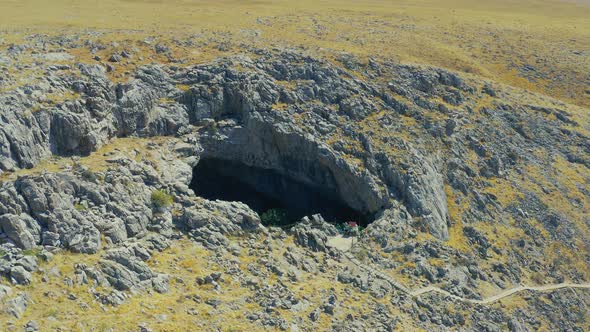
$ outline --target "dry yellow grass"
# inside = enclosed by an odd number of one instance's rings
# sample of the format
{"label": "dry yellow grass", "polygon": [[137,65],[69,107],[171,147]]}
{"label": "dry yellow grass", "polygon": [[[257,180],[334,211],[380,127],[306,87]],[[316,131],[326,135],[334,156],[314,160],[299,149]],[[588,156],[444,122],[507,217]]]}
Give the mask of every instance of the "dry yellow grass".
{"label": "dry yellow grass", "polygon": [[[80,35],[113,46],[94,54],[84,47],[68,50],[75,58],[71,62],[91,62],[96,54],[106,60],[113,52],[133,47],[146,57],[116,64],[109,76],[115,81],[126,80],[133,67],[150,62],[169,62],[168,57],[153,53],[153,43],[142,42],[147,36],[171,44],[173,57],[186,59],[188,64],[209,61],[219,56],[246,51],[244,46],[301,48],[334,61],[339,52],[350,52],[365,61],[370,57],[443,67],[466,73],[465,77],[482,77],[502,83],[504,89],[509,88],[513,101],[545,105],[544,94],[582,107],[568,109],[578,123],[588,123],[590,56],[590,3],[551,0],[491,1],[445,0],[370,0],[366,1],[338,0],[265,1],[131,0],[76,1],[70,0],[0,0],[0,47],[21,42],[26,36],[38,33],[53,35]],[[58,279],[43,285],[36,274],[36,284],[26,288],[37,304],[18,323],[34,318],[49,326],[58,323],[74,330],[89,328],[105,329],[116,323],[123,330],[136,328],[138,319],[153,323],[158,330],[173,330],[190,326],[195,320],[212,322],[221,328],[254,329],[238,313],[215,317],[209,305],[187,303],[183,296],[195,292],[205,298],[212,295],[210,289],[194,287],[194,274],[207,274],[219,268],[208,264],[206,253],[192,243],[179,242],[171,249],[155,257],[150,263],[157,271],[170,272],[192,282],[185,286],[172,281],[172,294],[137,295],[120,307],[101,311],[85,289],[66,289]],[[552,186],[538,167],[527,167],[526,178],[490,179],[484,192],[494,194],[503,208],[523,196],[522,189],[538,193],[543,202],[572,219],[582,234],[589,234],[589,227],[582,223],[582,216],[589,214],[589,201],[575,186],[587,180],[583,167],[558,158],[552,162],[552,174],[560,186]],[[119,149],[122,153],[140,158],[144,156],[146,140],[130,138],[116,140],[79,162],[99,171],[109,166],[103,154]],[[467,202],[454,200],[459,194],[446,187],[452,222],[448,245],[463,252],[473,251],[463,232],[462,218]],[[584,255],[588,250],[580,244],[578,252],[554,243],[544,248],[548,261],[565,261],[563,269],[573,267],[587,278],[590,274]],[[416,121],[408,116],[400,118],[407,131],[391,133],[376,120],[382,113],[378,112],[360,124],[362,130],[374,132],[371,143],[381,149],[379,138],[394,137],[411,142]],[[508,247],[512,239],[526,237],[511,219],[497,225],[478,224],[477,228],[497,247]],[[319,292],[332,286],[338,294],[344,291],[343,285],[323,276],[308,276],[302,280],[297,296],[312,294],[314,302],[319,301]],[[65,158],[46,161],[34,169],[21,171],[11,176],[57,170],[71,165],[73,161]],[[243,299],[252,294],[230,283],[226,293],[216,296],[226,301]],[[47,266],[71,267],[80,256],[61,256]],[[68,292],[76,292],[78,297],[91,305],[90,309],[79,308],[66,299]],[[345,304],[353,309],[369,300],[367,294],[358,294]],[[474,110],[493,105],[494,97],[485,96],[474,101]],[[195,46],[176,46],[172,40],[192,37]],[[550,236],[538,220],[528,220],[547,240]],[[481,294],[496,293],[496,287],[482,282]],[[49,286],[60,295],[55,301],[43,296]],[[475,167],[479,158],[473,151],[466,156],[469,165]],[[343,140],[349,150],[361,149],[358,141]],[[256,259],[244,255],[238,258],[242,268]],[[398,271],[389,271],[406,285],[412,282]],[[195,317],[184,315],[189,305],[195,306],[199,314]],[[484,267],[506,259],[494,253]],[[403,264],[400,268],[415,268],[415,263],[391,256]],[[523,300],[512,300],[505,305],[510,308],[523,305]],[[433,240],[428,234],[420,233],[416,239],[420,242]],[[29,69],[16,73],[11,73],[30,80]],[[350,162],[361,168],[363,162],[347,154]],[[166,312],[168,321],[157,322],[156,315]],[[426,114],[437,122],[445,119],[441,114]],[[568,202],[575,199],[582,203],[577,209]],[[329,143],[342,141],[341,135],[335,135]],[[84,316],[84,323],[66,317]],[[523,66],[533,67],[534,71],[523,72]],[[57,102],[68,99],[68,95],[50,101]],[[142,153],[136,155],[133,149],[138,146]],[[541,185],[552,190],[544,194]],[[284,109],[286,105],[277,105],[277,110]],[[322,327],[330,323],[323,318]],[[575,129],[587,134],[583,127]],[[526,186],[515,186],[526,181]]]}
{"label": "dry yellow grass", "polygon": [[[240,45],[264,47],[301,47],[321,53],[350,52],[362,57],[385,57],[413,63],[430,64],[485,76],[515,86],[541,92],[581,105],[590,106],[590,96],[585,92],[590,64],[588,54],[590,47],[590,5],[586,2],[571,2],[554,0],[488,1],[447,0],[443,1],[375,0],[364,1],[340,0],[265,1],[133,0],[78,1],[66,0],[45,1],[41,0],[0,1],[0,29],[8,33],[0,37],[6,42],[13,41],[15,32],[63,34],[90,29],[138,40],[150,35],[172,38],[193,35],[205,42],[189,51],[195,59],[207,59],[223,53],[210,46],[226,42],[230,47],[229,52],[240,51]],[[529,77],[521,71],[525,64],[534,67],[536,77]]]}
{"label": "dry yellow grass", "polygon": [[445,188],[445,192],[447,196],[447,202],[449,210],[449,216],[452,222],[451,226],[449,228],[449,239],[447,242],[448,245],[460,251],[469,252],[471,249],[465,236],[463,230],[462,214],[468,206],[468,202],[465,198],[460,204],[455,201],[456,195],[450,186],[446,184]]}
{"label": "dry yellow grass", "polygon": [[114,138],[94,152],[87,156],[73,159],[73,158],[55,156],[49,159],[44,160],[31,169],[20,169],[14,172],[0,173],[0,183],[7,181],[14,181],[18,176],[35,175],[39,175],[45,172],[57,172],[72,167],[76,164],[96,172],[108,169],[112,164],[108,161],[115,156],[121,156],[134,159],[138,161],[144,158],[152,161],[155,157],[153,151],[147,147],[151,144],[164,144],[175,139],[168,137],[154,137],[150,138],[127,137],[123,138]]}
{"label": "dry yellow grass", "polygon": [[[63,277],[72,275],[74,264],[84,262],[91,266],[97,262],[99,255],[83,255],[63,254],[57,255],[53,261],[43,265],[46,270],[57,269],[62,273],[62,277],[50,277],[47,283],[41,282],[41,274],[36,274],[32,285],[18,287],[28,293],[35,305],[31,307],[21,319],[15,320],[0,315],[0,321],[7,322],[13,320],[16,326],[23,326],[29,319],[34,319],[47,330],[54,330],[59,327],[74,331],[81,330],[107,331],[111,328],[121,331],[136,330],[139,323],[144,322],[148,323],[159,331],[173,331],[198,326],[199,322],[216,323],[227,328],[233,324],[241,329],[250,328],[245,320],[238,319],[232,320],[232,314],[212,318],[212,308],[204,303],[196,303],[184,297],[188,295],[199,295],[205,300],[213,296],[228,301],[240,298],[241,287],[230,287],[224,294],[218,295],[210,289],[199,288],[194,282],[194,277],[215,271],[217,267],[208,263],[207,257],[209,253],[190,241],[178,241],[173,247],[150,260],[148,264],[158,271],[173,271],[176,276],[184,278],[186,284],[180,284],[175,280],[171,280],[172,290],[169,294],[137,294],[118,307],[102,307],[93,297],[88,290],[88,285],[70,287],[64,284]],[[191,307],[199,314],[189,316],[186,312]],[[77,301],[68,299],[69,294],[75,294]],[[105,293],[110,292],[99,287],[98,291]],[[165,315],[168,319],[162,319],[159,315]],[[5,328],[2,323],[0,329]]]}
{"label": "dry yellow grass", "polygon": [[[82,263],[92,266],[98,262],[100,255],[81,255],[61,253],[51,261],[40,266],[46,271],[59,271],[60,275],[49,274],[46,282],[42,282],[42,273],[34,273],[34,283],[28,286],[16,286],[14,291],[26,291],[34,303],[19,320],[0,312],[0,330],[6,328],[6,322],[22,327],[31,319],[36,320],[44,330],[52,331],[60,328],[70,331],[110,331],[111,327],[118,331],[134,331],[143,322],[156,331],[212,330],[231,331],[261,330],[260,326],[245,318],[246,312],[256,312],[262,310],[258,304],[249,300],[257,291],[243,286],[230,275],[223,273],[220,291],[210,285],[198,285],[194,279],[216,272],[224,272],[225,268],[212,260],[214,253],[187,239],[174,241],[170,248],[153,256],[147,263],[153,270],[171,275],[170,292],[165,294],[138,292],[117,307],[100,305],[88,290],[88,285],[68,286],[62,281],[64,277],[73,275],[75,264]],[[320,330],[330,329],[333,319],[344,320],[348,312],[355,316],[372,314],[366,303],[378,302],[386,306],[389,311],[399,316],[401,320],[399,328],[413,330],[417,328],[407,315],[391,304],[391,293],[378,300],[369,294],[335,281],[333,276],[326,274],[302,273],[300,280],[290,283],[289,287],[297,298],[305,299],[312,303],[321,303],[330,291],[337,295],[342,309],[336,316],[322,315],[315,326]],[[237,256],[227,254],[222,258],[227,261],[235,261],[244,272],[248,264],[259,265],[260,256],[250,256],[247,249]],[[299,317],[306,317],[318,306],[310,305],[298,310],[288,310],[277,308],[281,317],[289,321],[295,321]],[[293,242],[292,237],[283,242],[273,244],[272,258],[279,259]],[[275,274],[260,280],[261,285],[274,285],[279,283]],[[205,300],[214,298],[223,302],[218,310],[207,304]],[[97,286],[96,291],[107,294],[111,291]],[[191,299],[196,296],[202,300],[198,303]],[[70,299],[71,294],[75,295],[75,300]]]}

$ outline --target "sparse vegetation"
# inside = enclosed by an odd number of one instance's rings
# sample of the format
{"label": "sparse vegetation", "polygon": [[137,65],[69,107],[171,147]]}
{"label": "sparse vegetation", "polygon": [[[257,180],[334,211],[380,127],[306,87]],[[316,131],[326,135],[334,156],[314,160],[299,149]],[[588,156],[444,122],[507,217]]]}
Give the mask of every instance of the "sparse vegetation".
{"label": "sparse vegetation", "polygon": [[288,225],[290,222],[289,216],[287,211],[283,209],[278,208],[274,208],[268,210],[261,214],[261,220],[264,225],[269,226],[280,227]]}
{"label": "sparse vegetation", "polygon": [[[370,264],[408,287],[433,285],[463,296],[487,296],[519,283],[589,282],[590,212],[588,161],[584,148],[590,134],[589,64],[590,6],[586,2],[541,0],[505,1],[370,0],[361,2],[343,0],[309,1],[111,0],[87,2],[29,0],[0,2],[0,49],[0,71],[0,94],[22,87],[17,97],[33,101],[24,113],[39,124],[55,108],[75,105],[72,124],[80,114],[93,114],[90,127],[79,132],[102,147],[87,156],[55,157],[48,160],[15,160],[16,164],[30,163],[31,169],[0,170],[0,182],[11,182],[22,176],[64,172],[80,165],[89,188],[109,182],[120,157],[131,163],[149,163],[165,182],[155,184],[127,179],[115,182],[142,208],[124,215],[146,212],[136,230],[129,222],[95,223],[99,211],[113,207],[83,194],[66,200],[91,223],[79,223],[85,229],[67,237],[76,244],[93,223],[99,229],[101,250],[125,245],[131,233],[145,234],[145,220],[170,209],[175,221],[190,219],[189,204],[206,198],[175,197],[165,190],[151,190],[169,185],[166,178],[172,147],[202,134],[221,137],[242,120],[213,115],[217,121],[191,121],[174,137],[144,137],[145,131],[176,126],[176,119],[163,116],[192,110],[176,102],[207,94],[200,74],[183,75],[187,67],[238,54],[223,63],[226,77],[250,77],[266,88],[278,84],[267,94],[275,96],[272,118],[289,119],[294,126],[332,148],[339,162],[371,180],[395,203],[390,211],[404,213],[379,222],[380,235],[355,238],[351,253],[366,265]],[[169,293],[133,291],[121,306],[104,305],[88,284],[65,284],[63,279],[80,276],[78,264],[96,268],[103,252],[93,255],[74,255],[65,250],[40,263],[41,273],[32,271],[31,285],[9,285],[30,295],[32,304],[20,319],[0,311],[0,320],[14,328],[35,319],[43,329],[90,330],[137,330],[137,321],[145,321],[155,330],[257,330],[270,320],[275,328],[298,324],[318,310],[316,320],[300,329],[330,330],[340,322],[362,323],[379,302],[380,315],[395,314],[393,329],[416,330],[432,327],[438,319],[417,319],[416,314],[437,315],[448,329],[477,328],[468,306],[456,306],[453,299],[445,298],[446,309],[428,298],[414,310],[399,309],[411,302],[393,291],[382,294],[370,274],[364,279],[342,259],[322,251],[311,253],[287,232],[274,229],[264,232],[236,231],[234,221],[221,206],[203,217],[196,211],[197,224],[172,230],[186,231],[191,240],[168,237],[170,249],[150,251],[145,262],[154,273],[170,274]],[[167,75],[174,73],[176,89],[153,98],[159,108],[142,120],[162,120],[124,138],[94,137],[96,115],[104,108],[91,83],[77,83],[82,63],[107,67],[108,88],[132,79],[141,65],[158,64]],[[582,312],[589,295],[582,291],[574,298],[531,296],[510,298],[493,308],[495,314],[511,313],[526,328],[552,330],[556,321],[566,321],[569,329],[590,330],[590,319]],[[360,87],[343,98],[317,98],[328,89],[318,80],[292,79],[276,82],[258,59],[278,57],[281,50],[297,53],[300,48],[315,61],[312,68],[336,69],[326,82],[338,82],[337,78]],[[409,208],[415,195],[420,195],[421,181],[400,181],[406,175],[416,175],[414,152],[431,157],[445,192],[435,192],[434,208],[424,200],[415,201],[425,211],[448,210],[449,241],[438,240],[428,232],[432,217]],[[431,66],[454,70],[469,89],[445,86],[443,95],[424,91],[401,77],[422,78],[388,69],[407,66],[419,70]],[[247,110],[252,99],[236,78],[236,103],[227,101],[234,90],[206,100],[207,107],[243,106]],[[284,289],[287,298],[304,299],[295,306],[263,306],[261,299],[269,287]],[[264,225],[287,228],[295,223],[287,210],[272,208],[259,215]],[[576,314],[552,319],[521,320],[519,315],[539,314],[538,303]],[[360,97],[367,102],[358,107],[370,115],[341,118],[348,97]],[[335,224],[344,236],[375,235],[352,223]],[[220,284],[195,284],[194,277],[222,273]],[[68,78],[65,86],[43,93],[34,86],[57,82],[62,75]],[[54,62],[43,60],[43,53],[58,50],[70,56]],[[283,61],[292,72],[308,73],[303,61]],[[334,169],[330,169],[339,190],[353,192]],[[213,250],[197,241],[218,241],[226,250]],[[162,225],[148,224],[150,236],[170,225],[167,219]],[[227,227],[214,229],[212,220],[231,220]],[[313,230],[307,237],[319,243],[327,238]],[[92,284],[93,290],[106,296],[112,289]],[[31,235],[38,240],[38,231],[20,234],[29,246]],[[26,256],[39,256],[41,247],[22,251]],[[335,282],[344,270],[354,282]],[[444,75],[429,67],[435,85]],[[400,167],[398,176],[381,165]],[[128,55],[115,62],[107,59],[124,52]],[[327,306],[333,292],[336,310]],[[509,329],[506,321],[492,329]],[[488,80],[493,93],[482,91]],[[145,195],[133,198],[136,187]],[[73,81],[80,92],[69,92]],[[219,308],[206,302],[219,299]],[[265,104],[268,96],[257,93]],[[494,140],[507,137],[503,145]]]}
{"label": "sparse vegetation", "polygon": [[170,207],[173,203],[174,202],[173,197],[166,192],[162,190],[154,190],[151,195],[151,199],[152,203],[156,208],[161,209]]}
{"label": "sparse vegetation", "polygon": [[[262,2],[232,0],[228,1],[119,1],[115,0],[101,1],[99,6],[89,1],[81,1],[74,7],[66,0],[47,1],[33,0],[24,5],[16,5],[12,2],[0,3],[0,26],[6,31],[25,29],[31,33],[60,34],[66,26],[71,31],[83,31],[89,28],[102,27],[98,41],[123,45],[132,45],[150,56],[141,61],[134,59],[135,64],[119,63],[109,75],[122,79],[124,73],[136,64],[149,63],[152,59],[164,62],[186,55],[190,61],[204,61],[233,52],[246,42],[256,47],[303,47],[335,59],[340,51],[353,53],[365,61],[370,57],[381,56],[407,62],[428,64],[492,78],[507,84],[561,98],[583,106],[589,106],[584,75],[589,70],[585,55],[590,27],[590,8],[575,1],[546,1],[542,3],[532,0],[506,2],[498,0],[485,2],[428,0],[419,2],[374,0],[361,2],[330,0],[319,3],[311,0]],[[95,51],[79,48],[76,61],[90,60],[97,55],[107,59],[113,49]],[[155,31],[160,37],[158,41],[169,45],[170,51],[160,54],[154,53],[154,44],[143,43],[144,39]],[[181,39],[183,32],[202,45],[198,51],[174,42],[172,37]],[[18,33],[4,36],[6,43],[19,41]],[[220,30],[225,32],[222,39],[213,34]],[[521,68],[533,68],[525,72]]]}
{"label": "sparse vegetation", "polygon": [[79,203],[75,203],[74,206],[74,207],[76,210],[81,212],[87,210],[87,207],[84,205]]}
{"label": "sparse vegetation", "polygon": [[369,256],[369,251],[367,248],[363,247],[359,247],[354,253],[354,256],[359,260],[362,262],[366,260]]}
{"label": "sparse vegetation", "polygon": [[36,247],[34,248],[23,250],[23,255],[30,256],[36,256],[40,254],[41,250],[41,248],[40,247]]}

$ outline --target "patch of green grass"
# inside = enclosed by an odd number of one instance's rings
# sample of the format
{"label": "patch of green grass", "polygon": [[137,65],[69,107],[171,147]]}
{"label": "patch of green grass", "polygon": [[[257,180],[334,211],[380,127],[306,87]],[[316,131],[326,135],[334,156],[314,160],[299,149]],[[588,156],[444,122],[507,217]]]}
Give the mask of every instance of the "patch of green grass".
{"label": "patch of green grass", "polygon": [[87,207],[79,203],[75,203],[77,204],[74,204],[74,208],[78,211],[83,211],[87,210]]}
{"label": "patch of green grass", "polygon": [[163,208],[170,207],[173,203],[173,197],[164,191],[162,190],[156,190],[152,192],[151,196],[151,200],[153,205],[158,208]]}
{"label": "patch of green grass", "polygon": [[27,249],[22,251],[23,255],[30,256],[36,256],[41,253],[41,248],[37,247],[29,249]]}
{"label": "patch of green grass", "polygon": [[44,313],[44,317],[54,317],[54,318],[58,317],[59,313],[60,313],[58,309],[56,308],[50,308]]}

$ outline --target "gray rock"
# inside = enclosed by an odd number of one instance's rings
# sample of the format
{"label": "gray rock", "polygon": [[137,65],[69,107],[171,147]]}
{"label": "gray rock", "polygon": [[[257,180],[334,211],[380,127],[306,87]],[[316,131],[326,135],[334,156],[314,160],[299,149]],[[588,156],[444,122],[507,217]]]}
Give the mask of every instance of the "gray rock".
{"label": "gray rock", "polygon": [[217,308],[218,306],[222,304],[222,301],[217,299],[209,299],[205,300],[205,303],[213,307],[213,308]]}
{"label": "gray rock", "polygon": [[94,293],[95,298],[101,303],[107,305],[118,306],[122,304],[123,304],[127,297],[125,293],[121,292],[122,291],[113,290],[108,294]]}
{"label": "gray rock", "polygon": [[152,279],[152,286],[155,291],[159,293],[165,293],[169,292],[168,282],[169,280],[169,276],[160,274]]}
{"label": "gray rock", "polygon": [[35,332],[39,331],[39,326],[37,322],[33,320],[32,320],[28,322],[27,323],[25,326],[25,332]]}
{"label": "gray rock", "polygon": [[435,162],[420,155],[417,151],[413,151],[412,158],[413,162],[409,169],[398,169],[394,168],[396,164],[392,162],[383,165],[389,182],[395,191],[402,197],[408,210],[413,216],[417,216],[423,218],[430,232],[436,237],[442,240],[448,239],[448,214],[447,199],[444,187],[444,181],[441,173],[437,169],[434,164]]}
{"label": "gray rock", "polygon": [[43,261],[48,262],[52,260],[54,256],[54,254],[44,249],[36,256]]}
{"label": "gray rock", "polygon": [[158,53],[168,53],[170,52],[170,48],[167,46],[159,43],[155,45],[154,48],[157,54]]}
{"label": "gray rock", "polygon": [[[313,136],[299,132],[296,126],[274,118],[266,113],[251,113],[244,125],[229,129],[223,136],[212,135],[203,137],[201,141],[208,157],[242,163],[248,166],[274,171],[300,183],[310,184],[334,195],[342,200],[355,210],[363,212],[374,212],[388,205],[387,192],[378,186],[378,179],[367,172],[363,173],[355,169],[326,145],[316,140]],[[283,200],[286,207],[292,204],[293,192],[286,192],[284,186],[273,185],[274,181],[268,181],[268,173],[251,172],[241,179],[261,193],[271,194]],[[316,197],[302,196],[296,198],[308,204],[314,204]]]}
{"label": "gray rock", "polygon": [[309,319],[310,317],[311,321],[315,322],[319,320],[321,312],[319,308],[317,308],[309,314]]}
{"label": "gray rock", "polygon": [[521,322],[520,322],[516,319],[512,319],[508,322],[508,326],[510,330],[510,332],[523,332],[528,330],[523,326]]}
{"label": "gray rock", "polygon": [[128,248],[121,248],[108,251],[104,258],[100,263],[101,269],[112,286],[120,290],[129,290],[133,288],[140,287],[142,281],[147,281],[152,279],[154,275],[149,266],[140,259],[136,257],[134,251]]}
{"label": "gray rock", "polygon": [[22,217],[10,214],[7,214],[0,216],[0,230],[4,232],[16,245],[23,249],[30,249],[34,247],[37,243],[36,238],[30,233],[36,230],[30,230],[25,219],[30,219],[30,217],[24,214]]}
{"label": "gray rock", "polygon": [[185,208],[182,215],[179,220],[190,233],[193,239],[208,246],[215,247],[222,245],[227,245],[230,243],[224,235],[235,234],[245,231],[255,231],[261,229],[260,217],[245,204],[238,202],[208,201],[201,201],[195,207]]}
{"label": "gray rock", "polygon": [[32,272],[37,271],[38,267],[38,260],[36,256],[24,256],[16,261],[15,265],[23,267],[26,271]]}
{"label": "gray rock", "polygon": [[[257,214],[244,204],[197,199],[189,188],[194,166],[208,158],[264,171],[241,174],[246,184],[286,205],[295,201],[311,204],[322,199],[309,194],[309,187],[363,215],[377,216],[351,253],[364,254],[362,262],[384,270],[395,270],[411,278],[413,283],[436,282],[453,294],[476,299],[478,279],[501,285],[520,282],[522,272],[542,271],[554,280],[579,280],[578,270],[553,269],[542,253],[548,239],[525,220],[539,220],[552,240],[574,249],[586,243],[578,229],[579,218],[546,206],[540,196],[554,191],[565,198],[563,211],[580,211],[583,200],[566,195],[560,178],[543,170],[554,165],[538,155],[547,154],[582,167],[590,166],[588,138],[568,105],[544,99],[546,106],[526,105],[498,85],[461,77],[445,70],[369,60],[367,65],[343,55],[345,66],[361,74],[353,76],[332,63],[293,52],[256,50],[257,58],[231,57],[210,64],[185,67],[158,65],[140,67],[129,82],[115,84],[110,82],[102,65],[78,65],[79,72],[58,64],[48,66],[43,76],[13,90],[14,76],[0,67],[0,118],[0,174],[34,166],[54,155],[76,157],[92,153],[117,136],[170,136],[170,142],[149,144],[150,159],[142,148],[134,157],[115,150],[107,159],[109,170],[94,171],[77,166],[43,174],[9,177],[0,185],[0,274],[28,283],[37,263],[20,253],[39,244],[86,253],[99,252],[102,237],[110,249],[96,267],[77,267],[74,275],[60,277],[69,285],[113,286],[119,289],[167,291],[167,278],[152,271],[146,262],[156,250],[162,250],[182,232],[220,255],[209,258],[224,267],[224,273],[255,292],[253,299],[263,310],[246,315],[262,327],[286,329],[293,323],[303,330],[314,329],[302,318],[290,323],[278,316],[277,308],[296,311],[308,305],[319,308],[309,317],[316,322],[321,314],[338,314],[341,307],[330,301],[309,304],[289,293],[290,282],[306,280],[306,273],[333,275],[340,281],[378,298],[391,293],[390,285],[368,272],[340,269],[346,258],[339,255],[316,255],[296,246],[283,256],[268,258],[285,232],[264,229]],[[527,309],[508,314],[503,306],[469,308],[456,303],[457,313],[445,312],[441,296],[428,294],[416,300],[393,295],[391,300],[423,329],[498,330],[507,324],[511,330],[538,330],[541,318],[551,330],[579,330],[586,318],[573,308],[583,308],[583,301],[553,292],[545,301],[526,295]],[[331,322],[331,328],[339,331],[394,330],[398,321],[382,305],[368,302],[366,313]],[[530,164],[538,168],[545,182],[539,192],[528,191],[504,207],[486,188],[494,178],[504,178],[515,186],[531,178],[525,171]],[[415,239],[417,230],[429,231],[439,240],[448,239],[449,216],[445,185],[454,193],[455,203],[466,206],[460,218],[469,247],[460,251],[437,240]],[[317,218],[308,218],[292,229],[297,244],[323,252],[327,238],[336,234],[332,226]],[[483,223],[492,225],[508,218],[525,234],[511,246],[495,248],[493,239],[476,229]],[[18,57],[35,54],[38,61],[52,61],[52,56],[34,46],[12,45],[0,51],[0,63],[26,73]],[[175,195],[174,214],[151,209],[150,194],[160,188]],[[235,268],[231,261],[218,258],[229,251],[239,258],[244,251],[258,257],[245,272]],[[67,48],[80,42],[34,35],[35,44]],[[379,245],[383,253],[401,255],[406,262],[417,262],[415,269],[402,267],[403,263],[361,249]],[[477,262],[492,251],[510,259],[485,269]],[[100,303],[118,305],[127,295],[118,293],[95,296]],[[45,103],[47,95],[75,93],[80,96],[63,102]],[[480,91],[495,98],[489,106],[479,107]],[[222,280],[209,274],[205,279],[220,291]],[[272,274],[282,287],[267,287],[263,281]],[[588,191],[585,182],[576,181],[575,188],[584,198]],[[114,54],[113,60],[122,61],[136,51]],[[240,242],[240,248],[232,246],[234,236],[253,237]],[[304,193],[296,193],[285,181],[297,183]],[[429,265],[430,257],[444,262],[443,266]],[[155,52],[168,53],[167,46],[156,45]],[[105,48],[88,42],[92,51]],[[262,235],[273,239],[260,244]],[[278,174],[275,181],[269,181],[269,174]]]}
{"label": "gray rock", "polygon": [[295,242],[300,245],[307,247],[315,251],[326,251],[327,249],[326,244],[329,236],[334,236],[338,234],[338,232],[334,226],[324,221],[320,215],[314,215],[311,219],[307,217],[304,218],[295,226],[291,230],[295,238]]}
{"label": "gray rock", "polygon": [[120,62],[122,60],[122,56],[119,54],[114,54],[110,56],[109,59],[110,62]]}
{"label": "gray rock", "polygon": [[11,299],[6,302],[6,312],[10,315],[16,318],[20,318],[25,312],[29,304],[30,300],[28,294],[24,293],[19,293],[15,298]]}
{"label": "gray rock", "polygon": [[6,297],[11,295],[12,293],[12,289],[9,287],[4,285],[0,285],[0,302]]}
{"label": "gray rock", "polygon": [[13,283],[19,284],[22,285],[26,285],[30,284],[32,280],[32,276],[31,273],[21,266],[16,266],[10,269],[10,277]]}

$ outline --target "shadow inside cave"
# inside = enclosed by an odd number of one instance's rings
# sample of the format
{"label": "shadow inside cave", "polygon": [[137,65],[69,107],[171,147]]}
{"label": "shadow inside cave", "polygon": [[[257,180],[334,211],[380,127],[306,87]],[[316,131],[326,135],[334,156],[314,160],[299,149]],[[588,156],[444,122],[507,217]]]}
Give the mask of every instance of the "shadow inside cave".
{"label": "shadow inside cave", "polygon": [[338,223],[353,221],[362,226],[369,224],[373,220],[367,215],[363,214],[347,205],[336,190],[329,188],[322,188],[298,181],[273,170],[249,166],[240,162],[206,157],[202,158],[193,170],[193,178],[190,186],[198,196],[211,200],[237,201],[242,202],[261,215],[270,210],[284,210],[290,224],[299,220],[303,217],[320,213],[327,222]]}

